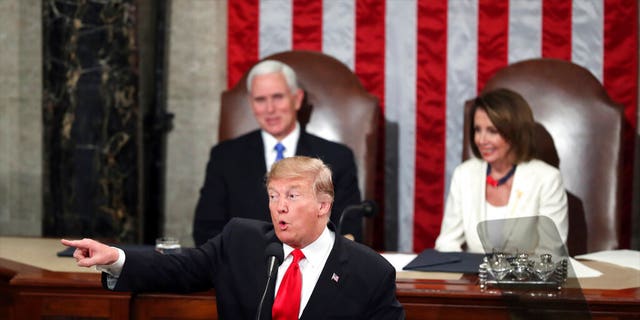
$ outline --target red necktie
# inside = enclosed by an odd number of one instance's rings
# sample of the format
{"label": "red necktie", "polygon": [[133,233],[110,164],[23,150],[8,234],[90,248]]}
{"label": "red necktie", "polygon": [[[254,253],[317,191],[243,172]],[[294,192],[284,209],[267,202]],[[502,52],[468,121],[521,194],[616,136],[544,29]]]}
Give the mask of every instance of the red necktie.
{"label": "red necktie", "polygon": [[295,249],[292,253],[293,257],[293,261],[285,273],[274,302],[272,309],[272,319],[277,320],[291,320],[298,319],[301,298],[302,278],[298,263],[304,256],[301,250]]}

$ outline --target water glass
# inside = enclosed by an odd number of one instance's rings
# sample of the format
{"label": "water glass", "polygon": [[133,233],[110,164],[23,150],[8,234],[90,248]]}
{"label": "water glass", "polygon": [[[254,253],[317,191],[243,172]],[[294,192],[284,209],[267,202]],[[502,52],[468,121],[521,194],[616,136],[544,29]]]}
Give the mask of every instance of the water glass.
{"label": "water glass", "polygon": [[173,237],[161,237],[156,239],[156,241],[155,250],[163,254],[169,254],[180,253],[181,249],[181,246],[178,239]]}

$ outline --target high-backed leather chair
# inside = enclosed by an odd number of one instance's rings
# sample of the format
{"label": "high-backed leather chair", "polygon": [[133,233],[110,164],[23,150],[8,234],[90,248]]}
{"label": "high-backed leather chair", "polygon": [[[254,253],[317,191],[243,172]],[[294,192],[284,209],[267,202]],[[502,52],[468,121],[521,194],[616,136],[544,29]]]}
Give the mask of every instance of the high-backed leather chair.
{"label": "high-backed leather chair", "polygon": [[[537,123],[536,134],[537,157],[560,169],[568,196],[569,214],[569,232],[568,247],[571,255],[618,248],[620,243],[624,243],[620,236],[621,207],[620,202],[621,197],[623,108],[609,98],[600,82],[586,69],[570,62],[552,59],[532,59],[510,65],[498,71],[485,85],[483,92],[499,88],[508,88],[521,94],[530,105]],[[468,130],[464,130],[464,145],[469,146]],[[464,160],[471,154],[470,148],[465,147],[463,153]],[[465,128],[468,124],[470,100],[466,109]]]}
{"label": "high-backed leather chair", "polygon": [[[332,141],[341,142],[353,150],[358,171],[359,187],[365,199],[375,199],[375,171],[377,164],[378,121],[380,114],[378,99],[367,92],[362,86],[356,75],[346,66],[337,59],[319,52],[307,51],[286,51],[264,58],[282,61],[295,70],[299,85],[305,92],[305,99],[298,115],[301,124],[308,132]],[[247,71],[234,87],[222,93],[219,135],[220,141],[230,139],[259,128],[251,110],[246,84]],[[366,219],[363,231],[363,242],[369,244],[373,242],[373,221]]]}

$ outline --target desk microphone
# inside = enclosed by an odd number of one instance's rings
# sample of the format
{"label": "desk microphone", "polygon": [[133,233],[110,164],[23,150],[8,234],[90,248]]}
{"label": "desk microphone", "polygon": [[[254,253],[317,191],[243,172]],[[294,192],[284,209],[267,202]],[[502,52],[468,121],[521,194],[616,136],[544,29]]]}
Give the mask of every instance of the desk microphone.
{"label": "desk microphone", "polygon": [[378,211],[378,207],[374,200],[366,200],[359,204],[347,206],[342,212],[338,224],[338,229],[341,234],[344,217],[348,215],[361,214],[365,217],[371,217],[375,215]]}
{"label": "desk microphone", "polygon": [[282,262],[284,254],[283,251],[282,244],[278,242],[273,242],[268,244],[265,250],[265,255],[267,258],[267,264],[268,276],[266,284],[259,303],[257,312],[256,316],[256,320],[260,320],[263,305],[269,286],[271,280],[275,272],[279,266]]}

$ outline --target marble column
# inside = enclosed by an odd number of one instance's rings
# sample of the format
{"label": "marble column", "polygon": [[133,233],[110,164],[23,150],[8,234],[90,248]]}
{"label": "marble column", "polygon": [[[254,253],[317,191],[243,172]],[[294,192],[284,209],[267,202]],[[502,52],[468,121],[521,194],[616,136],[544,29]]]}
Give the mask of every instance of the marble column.
{"label": "marble column", "polygon": [[138,56],[136,38],[136,8],[134,0],[88,1],[44,0],[42,14],[43,28],[44,96],[43,103],[44,125],[44,236],[89,236],[127,242],[139,240],[138,226],[141,213],[137,211],[139,174],[139,137],[141,130],[140,110],[138,102]]}

